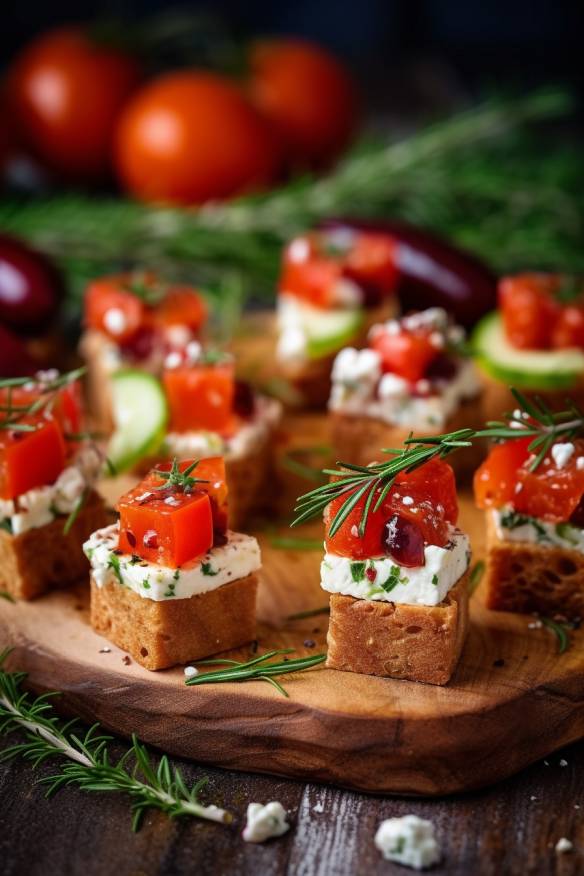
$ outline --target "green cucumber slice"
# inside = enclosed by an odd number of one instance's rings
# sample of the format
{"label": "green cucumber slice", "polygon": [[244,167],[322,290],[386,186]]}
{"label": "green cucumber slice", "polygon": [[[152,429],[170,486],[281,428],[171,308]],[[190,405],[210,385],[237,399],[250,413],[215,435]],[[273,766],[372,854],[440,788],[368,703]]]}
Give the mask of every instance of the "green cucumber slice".
{"label": "green cucumber slice", "polygon": [[307,356],[312,359],[322,358],[338,351],[351,342],[363,327],[365,319],[365,310],[320,311],[316,308],[311,308],[304,325],[307,333]]}
{"label": "green cucumber slice", "polygon": [[111,393],[112,397],[112,411],[115,428],[108,447],[108,456],[117,471],[121,472],[129,469],[144,457],[157,451],[164,437],[168,418],[168,409],[162,386],[159,380],[147,373],[131,369],[124,369],[112,375]]}
{"label": "green cucumber slice", "polygon": [[519,388],[534,390],[554,390],[571,389],[584,378],[584,352],[578,349],[543,351],[533,351],[517,350],[506,339],[500,314],[494,312],[484,317],[475,328],[471,340],[471,344],[480,365],[488,374],[496,379]]}

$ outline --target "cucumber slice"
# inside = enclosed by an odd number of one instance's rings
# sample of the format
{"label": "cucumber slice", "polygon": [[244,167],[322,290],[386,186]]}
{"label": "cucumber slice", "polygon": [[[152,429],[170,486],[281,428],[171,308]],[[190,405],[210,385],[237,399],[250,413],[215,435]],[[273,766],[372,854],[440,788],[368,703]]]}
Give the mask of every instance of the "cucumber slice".
{"label": "cucumber slice", "polygon": [[155,452],[162,442],[165,434],[168,417],[167,404],[161,383],[153,376],[138,370],[126,369],[115,373],[112,377],[111,391],[112,399],[112,410],[115,428],[108,447],[108,456],[118,472],[127,470],[137,463],[140,459]]}
{"label": "cucumber slice", "polygon": [[516,350],[506,339],[500,314],[494,312],[484,317],[475,328],[471,340],[471,344],[481,366],[490,375],[496,379],[519,388],[535,390],[554,390],[571,389],[584,378],[584,352],[576,348],[563,350],[541,351]]}
{"label": "cucumber slice", "polygon": [[315,308],[310,308],[310,313],[304,324],[307,335],[307,356],[312,359],[322,358],[338,351],[351,342],[363,327],[365,319],[365,310],[322,311]]}

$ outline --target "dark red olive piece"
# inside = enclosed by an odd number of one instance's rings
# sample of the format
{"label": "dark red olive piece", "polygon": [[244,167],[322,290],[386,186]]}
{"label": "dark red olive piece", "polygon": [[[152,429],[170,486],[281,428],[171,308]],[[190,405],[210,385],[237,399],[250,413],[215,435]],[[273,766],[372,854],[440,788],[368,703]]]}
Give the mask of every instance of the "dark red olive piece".
{"label": "dark red olive piece", "polygon": [[57,269],[45,256],[12,237],[0,235],[0,321],[20,333],[33,334],[47,329],[48,325],[57,313],[63,292],[63,280]]}
{"label": "dark red olive piece", "polygon": [[450,381],[455,377],[459,369],[459,362],[452,356],[445,353],[441,353],[430,363],[426,371],[425,377],[429,380],[441,380]]}
{"label": "dark red olive piece", "polygon": [[135,547],[136,545],[136,536],[129,530],[126,531],[126,536],[127,540],[131,547]]}
{"label": "dark red olive piece", "polygon": [[234,413],[245,419],[249,419],[254,415],[255,409],[255,398],[253,390],[251,386],[248,382],[240,380],[236,380],[233,404]]}
{"label": "dark red olive piece", "polygon": [[6,378],[26,376],[34,374],[38,370],[39,365],[28,352],[23,342],[4,326],[0,325],[0,378]]}
{"label": "dark red olive piece", "polygon": [[497,306],[497,280],[495,275],[481,260],[428,231],[398,221],[388,220],[366,220],[346,218],[328,219],[322,226],[326,228],[340,228],[387,233],[397,245],[398,295],[403,311],[419,310],[434,306],[444,307],[457,322],[467,328],[471,327],[483,316]]}
{"label": "dark red olive piece", "polygon": [[132,361],[139,362],[149,358],[153,352],[156,340],[155,331],[150,327],[142,325],[130,339],[120,346],[123,357]]}
{"label": "dark red olive piece", "polygon": [[402,566],[411,567],[423,566],[425,561],[424,552],[424,539],[421,531],[415,522],[405,517],[396,514],[390,518],[383,528],[382,545],[385,552],[397,563]]}

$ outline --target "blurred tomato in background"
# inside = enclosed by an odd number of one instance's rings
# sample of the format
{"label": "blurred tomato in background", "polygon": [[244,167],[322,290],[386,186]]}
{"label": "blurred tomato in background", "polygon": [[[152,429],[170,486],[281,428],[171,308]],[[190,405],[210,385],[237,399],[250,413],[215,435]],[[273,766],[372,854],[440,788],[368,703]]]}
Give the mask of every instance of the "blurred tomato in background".
{"label": "blurred tomato in background", "polygon": [[280,145],[269,124],[253,107],[234,83],[219,75],[200,71],[185,71],[162,76],[144,87],[129,103],[121,117],[116,139],[116,165],[121,183],[134,195],[142,200],[184,204],[200,203],[210,199],[223,198],[264,188],[275,180],[281,164]]}
{"label": "blurred tomato in background", "polygon": [[326,167],[346,148],[356,131],[359,118],[359,104],[355,84],[347,69],[328,50],[310,42],[293,39],[261,40],[251,46],[249,92],[254,103],[273,123],[280,134],[290,166],[295,169],[308,167],[319,168]]}
{"label": "blurred tomato in background", "polygon": [[65,179],[80,182],[99,180],[107,176],[111,167],[111,152],[115,123],[122,106],[139,81],[139,66],[133,58],[115,49],[96,42],[82,28],[68,27],[47,32],[31,42],[15,60],[9,72],[7,94],[25,143],[44,165]]}

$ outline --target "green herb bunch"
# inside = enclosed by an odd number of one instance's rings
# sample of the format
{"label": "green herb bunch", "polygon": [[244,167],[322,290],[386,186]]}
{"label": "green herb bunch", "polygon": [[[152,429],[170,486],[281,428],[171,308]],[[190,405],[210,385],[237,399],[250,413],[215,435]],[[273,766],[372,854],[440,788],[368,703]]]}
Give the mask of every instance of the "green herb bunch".
{"label": "green herb bunch", "polygon": [[76,722],[62,723],[54,714],[50,701],[53,694],[33,698],[21,690],[26,674],[6,671],[3,667],[9,652],[0,653],[0,736],[17,730],[25,733],[25,740],[0,751],[0,762],[20,756],[32,762],[35,767],[52,758],[58,759],[58,771],[40,781],[46,786],[48,797],[69,784],[93,792],[124,792],[132,801],[132,828],[137,830],[147,809],[157,809],[171,817],[192,816],[220,823],[229,823],[233,818],[228,812],[214,805],[205,805],[200,802],[199,795],[207,780],[202,779],[189,789],[180,771],[172,768],[166,755],[161,758],[157,767],[153,765],[147,749],[133,736],[131,749],[116,763],[111,762],[108,753],[108,745],[113,739],[100,731],[99,725],[95,725],[81,735],[76,732]]}

